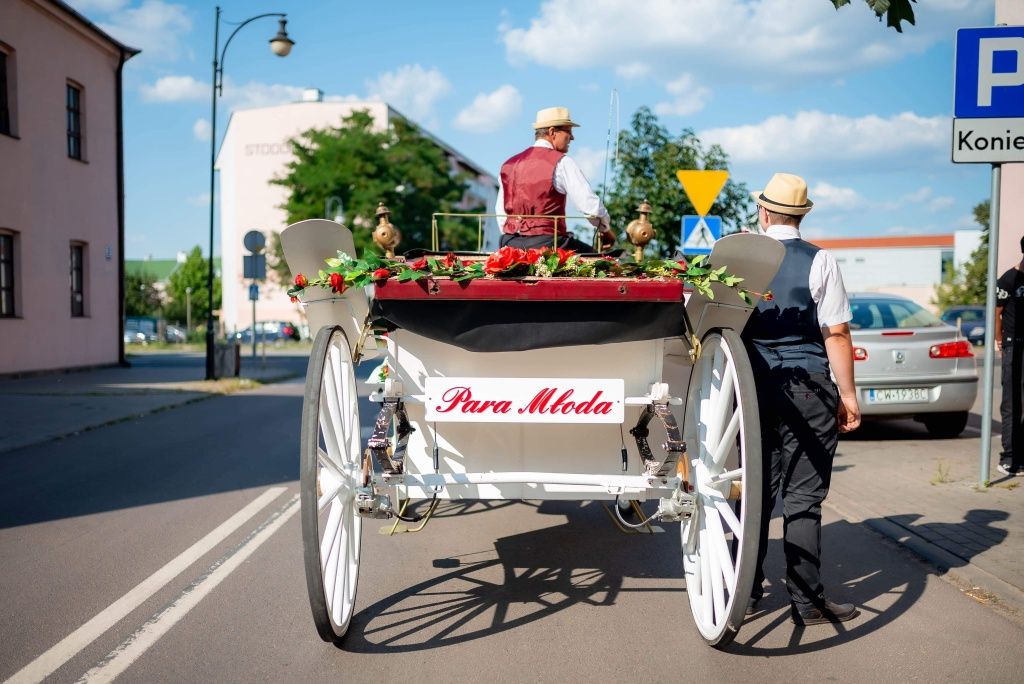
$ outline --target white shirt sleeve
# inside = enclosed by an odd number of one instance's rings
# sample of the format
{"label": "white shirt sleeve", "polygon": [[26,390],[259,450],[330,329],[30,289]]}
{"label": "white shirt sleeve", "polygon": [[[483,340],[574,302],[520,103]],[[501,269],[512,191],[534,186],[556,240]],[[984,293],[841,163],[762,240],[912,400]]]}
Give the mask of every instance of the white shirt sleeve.
{"label": "white shirt sleeve", "polygon": [[840,270],[834,256],[826,250],[822,249],[815,256],[809,275],[809,288],[813,299],[816,304],[818,322],[821,327],[827,327],[849,322],[852,318],[852,313]]}
{"label": "white shirt sleeve", "polygon": [[599,197],[592,190],[589,182],[576,162],[570,157],[566,155],[561,158],[555,169],[554,186],[557,191],[566,195],[568,200],[573,204],[580,213],[587,217],[592,225],[606,229],[610,226],[609,214]]}
{"label": "white shirt sleeve", "polygon": [[499,179],[499,181],[494,213],[496,214],[496,220],[500,232],[502,230],[507,218],[505,214],[503,186]]}

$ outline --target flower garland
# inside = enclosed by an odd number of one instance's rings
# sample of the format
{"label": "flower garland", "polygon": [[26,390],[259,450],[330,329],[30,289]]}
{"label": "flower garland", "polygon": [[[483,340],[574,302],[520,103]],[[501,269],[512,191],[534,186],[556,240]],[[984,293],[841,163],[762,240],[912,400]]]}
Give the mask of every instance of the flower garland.
{"label": "flower garland", "polygon": [[316,286],[339,294],[352,287],[361,287],[391,279],[404,283],[430,277],[446,277],[458,282],[482,278],[593,278],[626,277],[641,279],[674,278],[684,280],[699,292],[713,299],[711,284],[717,282],[734,289],[746,304],[753,305],[752,295],[759,295],[768,302],[773,298],[771,292],[757,293],[738,286],[744,279],[728,272],[725,266],[714,268],[702,254],[688,261],[684,259],[673,260],[649,259],[637,262],[630,255],[616,259],[608,256],[586,257],[562,248],[524,249],[506,246],[484,258],[462,259],[452,253],[443,256],[425,256],[412,261],[387,258],[368,252],[359,260],[343,252],[325,260],[327,266],[312,279],[301,273],[296,275],[288,294],[294,303],[307,287]]}

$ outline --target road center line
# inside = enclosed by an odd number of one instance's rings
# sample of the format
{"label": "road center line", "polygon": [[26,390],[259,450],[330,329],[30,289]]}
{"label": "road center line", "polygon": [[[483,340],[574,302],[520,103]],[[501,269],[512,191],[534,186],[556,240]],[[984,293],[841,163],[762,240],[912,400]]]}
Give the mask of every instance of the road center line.
{"label": "road center line", "polygon": [[179,622],[214,589],[246,560],[299,510],[297,494],[252,532],[246,539],[218,560],[178,596],[172,603],[156,614],[94,667],[84,674],[77,684],[91,684],[112,681],[129,667],[175,625]]}
{"label": "road center line", "polygon": [[204,537],[155,572],[91,619],[9,678],[4,684],[38,683],[51,674],[149,598],[244,524],[257,513],[286,491],[287,487],[271,487]]}

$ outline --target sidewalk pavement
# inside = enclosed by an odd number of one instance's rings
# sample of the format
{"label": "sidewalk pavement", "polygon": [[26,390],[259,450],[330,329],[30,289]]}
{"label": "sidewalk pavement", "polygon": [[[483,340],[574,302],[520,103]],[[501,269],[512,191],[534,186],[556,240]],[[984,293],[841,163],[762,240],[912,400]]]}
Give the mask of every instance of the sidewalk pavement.
{"label": "sidewalk pavement", "polygon": [[205,356],[200,352],[179,353],[146,353],[129,356],[130,368],[115,367],[75,372],[44,374],[14,379],[0,379],[0,453],[55,439],[243,388],[255,382],[266,383],[305,375],[309,356],[298,352],[287,354],[271,354],[254,359],[242,354],[239,378],[205,382]]}
{"label": "sidewalk pavement", "polygon": [[[989,488],[979,487],[980,418],[975,414],[967,431],[957,440],[930,440],[921,425],[908,420],[869,424],[840,441],[827,505],[851,522],[863,523],[927,560],[944,576],[976,600],[1019,622],[1024,619],[1024,478],[1004,477],[994,469],[998,461],[998,427],[994,435]],[[35,376],[21,379],[0,379],[0,457],[15,450],[220,394],[224,385],[205,383],[202,353],[136,355],[131,357],[132,367]],[[307,356],[298,354],[270,354],[263,361],[242,356],[241,378],[264,383],[305,375]]]}

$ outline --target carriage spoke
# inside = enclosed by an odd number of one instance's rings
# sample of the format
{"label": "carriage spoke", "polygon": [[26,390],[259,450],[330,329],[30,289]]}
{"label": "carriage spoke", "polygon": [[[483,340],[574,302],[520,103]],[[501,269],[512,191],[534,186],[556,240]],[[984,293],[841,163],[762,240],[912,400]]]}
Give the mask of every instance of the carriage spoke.
{"label": "carriage spoke", "polygon": [[323,512],[327,505],[337,498],[340,491],[348,486],[348,482],[342,479],[321,497],[318,501],[318,512]]}
{"label": "carriage spoke", "polygon": [[738,541],[742,541],[742,528],[739,520],[726,499],[718,497],[712,497],[715,509],[721,517]]}
{"label": "carriage spoke", "polygon": [[706,552],[708,539],[707,538],[707,529],[702,518],[699,536],[699,547],[702,551],[699,555],[699,560],[701,572],[700,579],[700,595],[701,601],[703,622],[709,626],[713,624],[713,605],[711,593],[711,584],[710,575],[711,575],[709,554]]}
{"label": "carriage spoke", "polygon": [[726,541],[724,529],[716,507],[708,511],[707,519],[713,554],[717,560],[717,565],[722,575],[726,586],[733,586],[735,579],[735,570],[732,557]]}
{"label": "carriage spoke", "polygon": [[345,478],[346,476],[345,472],[340,465],[332,460],[327,452],[318,446],[318,465],[329,471],[334,477],[341,478]]}
{"label": "carriage spoke", "polygon": [[728,455],[736,445],[736,438],[739,432],[740,421],[741,413],[739,407],[736,407],[712,457],[710,465],[716,469],[721,467],[725,461]]}

